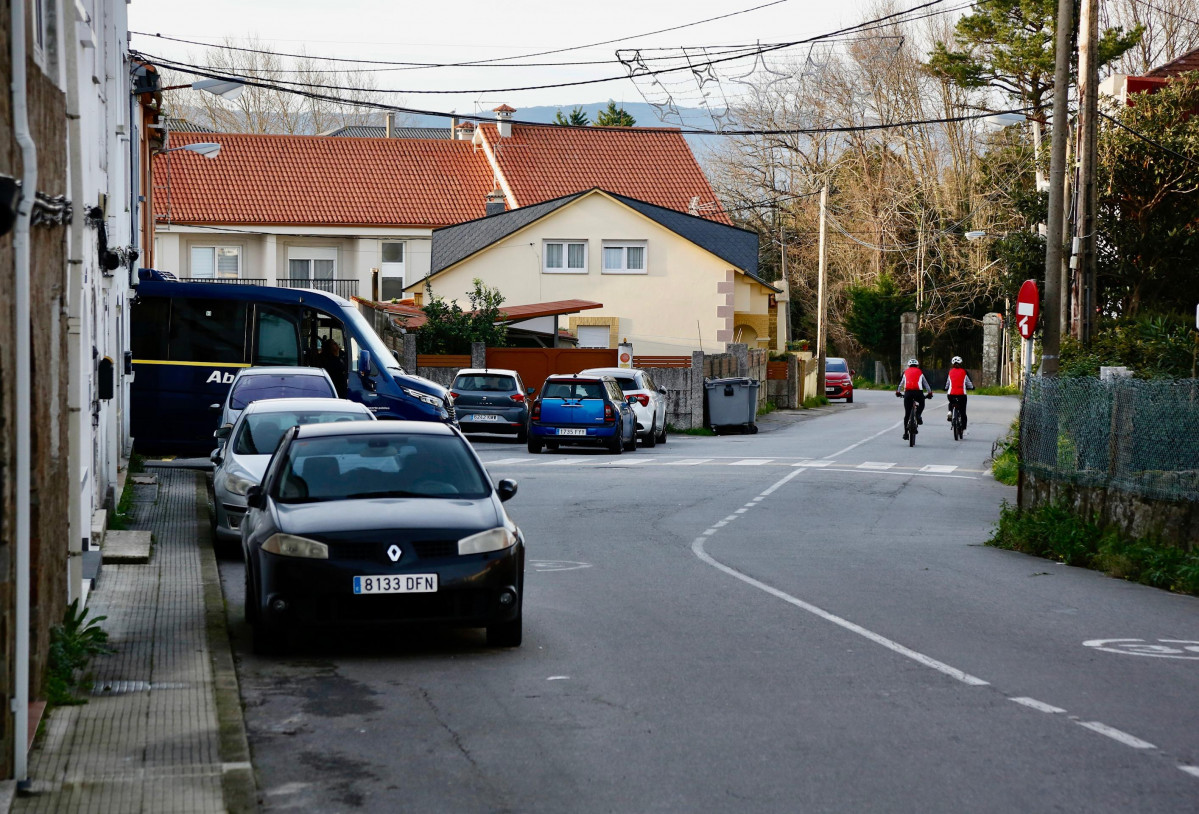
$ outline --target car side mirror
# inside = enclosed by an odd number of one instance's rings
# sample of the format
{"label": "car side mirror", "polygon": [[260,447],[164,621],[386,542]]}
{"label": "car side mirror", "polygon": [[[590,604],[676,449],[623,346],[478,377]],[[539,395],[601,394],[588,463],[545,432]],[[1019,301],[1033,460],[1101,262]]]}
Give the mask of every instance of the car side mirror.
{"label": "car side mirror", "polygon": [[222,405],[218,403],[209,404],[208,411],[212,413],[221,413]]}
{"label": "car side mirror", "polygon": [[358,371],[362,376],[370,378],[371,374],[371,355],[369,350],[364,349],[360,352],[358,364]]}
{"label": "car side mirror", "polygon": [[219,449],[213,451],[210,455],[210,460],[214,466],[220,466],[223,460]]}
{"label": "car side mirror", "polygon": [[214,437],[218,439],[226,439],[230,436],[233,426],[230,422],[218,428],[214,433]]}
{"label": "car side mirror", "polygon": [[851,369],[850,372],[851,376],[856,376],[856,370]]}
{"label": "car side mirror", "polygon": [[246,496],[247,504],[250,508],[261,509],[265,506],[265,498],[260,484],[249,487]]}
{"label": "car side mirror", "polygon": [[504,478],[497,484],[496,489],[501,501],[507,501],[516,495],[517,491],[517,483],[514,479]]}
{"label": "car side mirror", "polygon": [[666,389],[664,388],[658,388],[657,392],[662,395],[666,395],[667,393]]}

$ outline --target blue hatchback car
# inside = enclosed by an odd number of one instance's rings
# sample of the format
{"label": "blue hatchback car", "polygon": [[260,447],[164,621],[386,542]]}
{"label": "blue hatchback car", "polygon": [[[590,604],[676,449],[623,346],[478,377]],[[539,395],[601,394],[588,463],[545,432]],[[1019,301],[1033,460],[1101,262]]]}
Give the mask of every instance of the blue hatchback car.
{"label": "blue hatchback car", "polygon": [[552,451],[565,444],[598,445],[615,454],[636,449],[636,416],[620,387],[611,376],[575,375],[556,374],[547,378],[531,408],[527,444],[530,453],[540,453],[543,446]]}

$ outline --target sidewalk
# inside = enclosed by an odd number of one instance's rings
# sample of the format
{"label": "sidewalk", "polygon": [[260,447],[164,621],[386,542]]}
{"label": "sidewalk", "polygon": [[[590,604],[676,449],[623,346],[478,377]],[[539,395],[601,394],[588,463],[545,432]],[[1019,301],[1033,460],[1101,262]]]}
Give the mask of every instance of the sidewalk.
{"label": "sidewalk", "polygon": [[104,564],[88,603],[89,617],[107,615],[103,626],[116,653],[92,661],[95,685],[87,705],[57,708],[46,718],[30,756],[31,789],[14,800],[12,812],[94,812],[108,814],[135,812],[239,812],[256,810],[256,793],[226,626],[217,566],[208,532],[206,491],[202,474],[186,469],[148,468],[158,482],[136,485],[131,528],[153,531],[154,548],[148,564]]}

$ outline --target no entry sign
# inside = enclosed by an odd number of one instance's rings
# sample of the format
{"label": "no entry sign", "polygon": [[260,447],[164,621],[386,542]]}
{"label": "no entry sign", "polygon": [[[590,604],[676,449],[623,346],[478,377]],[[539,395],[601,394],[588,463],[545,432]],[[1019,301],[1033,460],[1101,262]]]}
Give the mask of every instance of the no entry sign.
{"label": "no entry sign", "polygon": [[1031,339],[1036,328],[1039,314],[1039,292],[1036,282],[1032,280],[1027,280],[1023,283],[1018,296],[1016,318],[1017,327],[1020,334],[1024,339]]}

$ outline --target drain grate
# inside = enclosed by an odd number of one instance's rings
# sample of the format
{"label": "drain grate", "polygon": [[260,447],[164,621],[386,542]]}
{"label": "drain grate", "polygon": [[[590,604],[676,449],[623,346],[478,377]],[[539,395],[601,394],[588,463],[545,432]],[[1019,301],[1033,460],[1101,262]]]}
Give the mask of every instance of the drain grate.
{"label": "drain grate", "polygon": [[186,689],[192,686],[187,682],[159,682],[153,683],[145,681],[130,680],[97,682],[92,691],[92,696],[104,696],[125,694],[158,690],[171,690]]}

